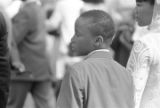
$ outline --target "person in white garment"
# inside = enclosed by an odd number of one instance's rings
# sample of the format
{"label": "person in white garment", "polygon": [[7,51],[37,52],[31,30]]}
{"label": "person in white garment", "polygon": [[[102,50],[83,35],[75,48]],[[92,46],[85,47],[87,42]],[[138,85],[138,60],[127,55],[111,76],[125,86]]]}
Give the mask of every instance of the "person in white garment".
{"label": "person in white garment", "polygon": [[55,30],[57,30],[57,28],[60,32],[60,36],[61,36],[59,41],[58,51],[57,50],[55,55],[57,56],[57,52],[58,52],[58,56],[56,59],[56,79],[61,80],[63,78],[65,71],[65,67],[68,61],[72,61],[71,58],[68,57],[68,53],[69,51],[68,47],[70,43],[70,41],[74,34],[74,24],[76,20],[79,16],[81,12],[81,10],[83,6],[83,2],[80,0],[57,0],[55,7],[54,12],[50,18],[50,19],[46,21],[46,26],[48,31]]}
{"label": "person in white garment", "polygon": [[135,88],[135,108],[159,108],[160,106],[160,48],[160,0],[136,0],[137,5],[135,9],[136,9],[136,18],[139,26],[148,26],[147,29],[147,33],[144,34],[144,36],[136,41],[133,47],[127,66],[128,71],[132,74],[134,82]]}
{"label": "person in white garment", "polygon": [[71,39],[74,34],[74,24],[76,20],[79,16],[80,15],[80,11],[83,5],[83,2],[80,0],[60,0],[56,2],[55,10],[53,14],[49,20],[47,22],[46,20],[47,29],[50,30],[58,29],[60,26],[61,37],[62,35],[61,45],[62,43],[61,47],[61,51],[64,53],[67,53],[68,49],[66,48],[69,44]]}

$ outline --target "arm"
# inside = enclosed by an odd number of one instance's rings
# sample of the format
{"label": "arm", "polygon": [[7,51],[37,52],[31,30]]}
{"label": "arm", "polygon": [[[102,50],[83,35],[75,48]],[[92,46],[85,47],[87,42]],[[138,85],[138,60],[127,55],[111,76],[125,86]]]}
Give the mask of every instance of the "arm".
{"label": "arm", "polygon": [[13,66],[14,67],[20,71],[18,72],[24,72],[26,70],[25,67],[20,58],[19,52],[16,44],[14,40],[15,39],[12,39],[10,53],[11,59],[11,63]]}
{"label": "arm", "polygon": [[62,82],[62,83],[61,87],[60,92],[57,103],[57,108],[82,108],[83,105],[82,104],[83,102],[82,101],[83,97],[82,99],[83,96],[82,95],[81,84],[78,74],[76,74],[76,71],[72,68],[70,68],[68,72],[67,70],[67,72]]}
{"label": "arm", "polygon": [[30,22],[29,19],[30,21],[27,10],[23,10],[25,9],[21,10],[20,11],[13,19],[13,36],[15,43],[16,41],[17,47],[22,40],[23,42],[23,40],[28,33],[29,33],[30,25],[29,26]]}
{"label": "arm", "polygon": [[147,48],[147,46],[143,43],[139,41],[137,41],[134,45],[132,51],[127,65],[127,69],[132,75],[135,87],[135,108],[139,108],[139,107],[141,100],[142,95],[145,88],[149,73],[150,65],[150,57],[151,57],[150,55],[149,48]]}
{"label": "arm", "polygon": [[[120,37],[120,42],[130,51],[132,48],[132,43],[130,38],[130,40],[125,38],[128,36],[125,37],[124,35],[126,34],[122,34]],[[130,37],[129,34],[128,37]]]}
{"label": "arm", "polygon": [[25,67],[20,58],[19,51],[18,52],[18,47],[19,43],[21,43],[25,37],[29,32],[29,21],[30,23],[29,18],[27,12],[27,10],[23,10],[25,9],[21,10],[20,10],[18,14],[13,18],[13,37],[11,41],[11,47],[10,51],[11,55],[12,65],[16,68],[21,72],[24,72],[25,71]]}

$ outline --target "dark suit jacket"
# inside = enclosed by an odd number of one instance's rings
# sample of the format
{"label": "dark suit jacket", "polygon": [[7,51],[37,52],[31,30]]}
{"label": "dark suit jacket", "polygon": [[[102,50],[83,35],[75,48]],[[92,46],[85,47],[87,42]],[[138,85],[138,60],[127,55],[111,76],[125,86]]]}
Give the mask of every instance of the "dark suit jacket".
{"label": "dark suit jacket", "polygon": [[9,83],[7,82],[9,82],[10,70],[9,59],[8,52],[7,37],[7,27],[5,19],[3,13],[0,12],[0,108],[5,108],[6,106],[8,94]]}

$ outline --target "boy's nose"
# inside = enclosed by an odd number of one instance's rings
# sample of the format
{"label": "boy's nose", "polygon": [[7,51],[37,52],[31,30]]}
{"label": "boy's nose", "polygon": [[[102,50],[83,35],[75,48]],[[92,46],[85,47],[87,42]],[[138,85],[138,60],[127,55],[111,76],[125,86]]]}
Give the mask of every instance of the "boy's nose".
{"label": "boy's nose", "polygon": [[135,19],[137,19],[137,15],[138,11],[137,13],[137,7],[135,7],[133,13]]}

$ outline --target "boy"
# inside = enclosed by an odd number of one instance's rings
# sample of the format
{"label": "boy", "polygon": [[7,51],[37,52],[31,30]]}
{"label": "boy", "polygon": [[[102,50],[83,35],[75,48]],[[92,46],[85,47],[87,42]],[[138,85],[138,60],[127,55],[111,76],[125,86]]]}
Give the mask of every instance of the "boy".
{"label": "boy", "polygon": [[111,18],[108,14],[103,11],[97,10],[92,10],[82,14],[77,20],[75,26],[75,34],[71,41],[71,47],[72,51],[77,53],[79,56],[83,56],[87,55],[85,59],[81,62],[74,65],[68,70],[63,80],[57,104],[57,108],[134,108],[133,95],[133,86],[130,74],[120,65],[113,60],[108,49],[110,45],[115,32],[114,24]]}

